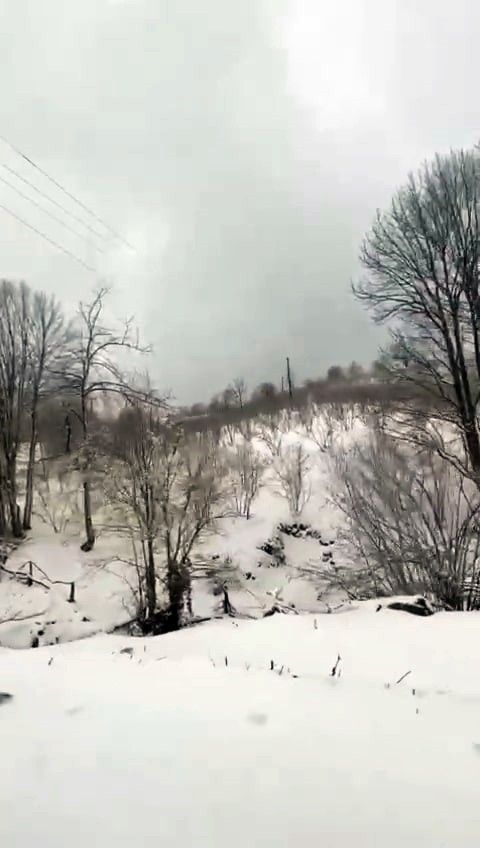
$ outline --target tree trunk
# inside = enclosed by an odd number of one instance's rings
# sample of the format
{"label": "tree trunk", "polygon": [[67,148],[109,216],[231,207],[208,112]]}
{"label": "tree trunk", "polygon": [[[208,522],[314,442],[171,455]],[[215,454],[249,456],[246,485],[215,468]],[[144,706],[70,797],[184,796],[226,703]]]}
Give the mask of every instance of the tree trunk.
{"label": "tree trunk", "polygon": [[31,420],[31,429],[28,461],[26,477],[26,492],[23,519],[23,530],[31,530],[31,523],[33,504],[33,491],[34,469],[35,457],[37,441],[37,416],[36,409],[32,411]]}
{"label": "tree trunk", "polygon": [[[6,483],[5,477],[2,466],[0,465],[0,538],[5,538],[7,531],[6,503],[5,493]],[[0,458],[0,462],[1,464],[1,456]]]}
{"label": "tree trunk", "polygon": [[90,551],[93,549],[95,542],[95,535],[93,526],[91,504],[91,497],[89,481],[85,480],[83,484],[84,496],[84,515],[85,525],[86,541],[81,545],[81,549],[86,552]]}
{"label": "tree trunk", "polygon": [[4,500],[2,491],[0,491],[0,538],[4,538],[7,533],[7,527],[6,512]]}
{"label": "tree trunk", "polygon": [[146,614],[147,619],[152,617],[156,610],[157,599],[156,596],[156,578],[155,561],[153,543],[153,539],[148,539],[147,544],[146,584],[147,608]]}
{"label": "tree trunk", "polygon": [[186,590],[186,604],[188,615],[193,619],[193,608],[192,585],[191,580],[189,578]]}
{"label": "tree trunk", "polygon": [[24,534],[22,527],[20,509],[17,503],[16,470],[16,457],[12,457],[7,460],[6,475],[6,490],[8,505],[8,510],[10,518],[10,526],[12,534],[14,538],[22,538]]}
{"label": "tree trunk", "polygon": [[472,470],[474,474],[474,478],[477,488],[480,489],[480,445],[477,427],[475,421],[464,421],[463,424],[465,441]]}
{"label": "tree trunk", "polygon": [[175,562],[168,562],[167,585],[169,599],[168,618],[168,628],[171,632],[181,629],[184,598],[184,583],[179,565]]}

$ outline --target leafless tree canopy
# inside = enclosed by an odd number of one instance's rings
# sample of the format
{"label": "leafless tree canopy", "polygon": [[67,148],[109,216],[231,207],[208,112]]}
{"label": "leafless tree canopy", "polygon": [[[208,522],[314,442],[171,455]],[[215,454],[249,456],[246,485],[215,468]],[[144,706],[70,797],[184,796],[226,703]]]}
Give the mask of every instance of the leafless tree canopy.
{"label": "leafless tree canopy", "polygon": [[[363,245],[361,259],[367,273],[355,290],[358,297],[371,310],[377,321],[390,323],[398,351],[396,373],[401,379],[410,381],[436,400],[438,416],[459,430],[463,444],[464,457],[454,454],[447,457],[473,476],[480,487],[480,441],[477,412],[480,395],[480,311],[479,288],[480,230],[479,214],[480,164],[478,151],[453,153],[424,166],[417,176],[411,176],[406,186],[396,194],[388,211],[379,213]],[[419,420],[419,406],[414,410]]]}
{"label": "leafless tree canopy", "polygon": [[464,477],[448,462],[433,452],[418,457],[404,444],[387,434],[378,431],[372,433],[369,442],[356,445],[351,453],[337,456],[336,468],[340,486],[336,500],[346,517],[355,551],[364,563],[363,578],[372,595],[430,593],[437,600],[453,609],[471,608],[477,600],[480,577],[480,504],[475,484]]}
{"label": "leafless tree canopy", "polygon": [[164,582],[168,598],[167,611],[161,613],[162,627],[173,630],[181,626],[185,604],[191,609],[192,551],[205,533],[214,529],[215,522],[224,512],[226,490],[223,486],[225,474],[217,441],[208,434],[186,436],[180,427],[165,425],[154,411],[137,406],[135,413],[135,426],[126,439],[123,434],[113,455],[121,462],[110,475],[110,502],[127,510],[121,514],[121,521],[128,525],[130,515],[133,519],[142,552],[145,593],[144,618],[152,623],[158,612],[158,581]]}
{"label": "leafless tree canopy", "polygon": [[[0,283],[0,535],[4,535],[9,530],[14,537],[21,537],[24,530],[30,528],[33,494],[33,471],[37,441],[38,415],[39,403],[55,386],[54,372],[65,351],[68,338],[68,331],[59,304],[42,293],[33,293],[25,283],[17,284],[5,280]],[[25,506],[22,520],[18,503],[17,462],[19,447],[22,440],[29,442],[29,455],[27,469]]]}
{"label": "leafless tree canopy", "polygon": [[308,455],[302,445],[287,445],[275,459],[274,468],[283,495],[288,502],[291,513],[295,516],[300,516],[309,500],[311,495],[311,484],[309,478],[310,463]]}
{"label": "leafless tree canopy", "polygon": [[105,323],[105,306],[109,290],[103,286],[94,295],[89,304],[80,303],[73,340],[70,349],[69,366],[61,370],[65,390],[70,397],[76,398],[77,402],[71,409],[80,421],[83,438],[81,461],[84,474],[83,485],[84,517],[86,539],[81,549],[88,551],[95,545],[95,531],[93,526],[90,477],[92,469],[93,453],[90,437],[90,423],[92,416],[92,398],[115,396],[131,402],[144,401],[162,403],[148,388],[138,389],[132,379],[126,376],[125,363],[122,359],[126,354],[145,353],[150,349],[141,345],[130,318],[117,329]]}
{"label": "leafless tree canopy", "polygon": [[0,517],[2,534],[6,531],[7,519],[14,536],[19,537],[23,534],[18,503],[16,464],[21,437],[21,427],[23,411],[26,405],[29,379],[29,353],[28,330],[30,307],[30,291],[25,285],[18,286],[3,280],[0,286],[0,419],[2,446],[0,458],[0,472],[1,492]]}
{"label": "leafless tree canopy", "polygon": [[259,491],[264,465],[261,457],[249,440],[244,440],[236,445],[230,464],[231,468],[232,494],[236,513],[249,519],[251,515],[252,505]]}

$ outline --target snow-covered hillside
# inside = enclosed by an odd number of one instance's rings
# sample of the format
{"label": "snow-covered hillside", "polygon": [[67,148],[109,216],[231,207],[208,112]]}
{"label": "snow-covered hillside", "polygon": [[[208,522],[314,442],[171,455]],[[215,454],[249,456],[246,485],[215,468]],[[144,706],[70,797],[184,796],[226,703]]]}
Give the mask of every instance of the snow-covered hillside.
{"label": "snow-covered hillside", "polygon": [[0,743],[2,754],[0,781],[0,836],[2,844],[28,848],[32,845],[76,848],[90,843],[104,847],[152,845],[213,848],[350,846],[477,846],[480,820],[477,798],[480,773],[479,705],[480,621],[478,614],[443,614],[421,619],[365,603],[344,613],[327,616],[277,616],[261,621],[218,621],[166,636],[146,639],[105,636],[34,651],[0,651]]}
{"label": "snow-covered hillside", "polygon": [[[331,502],[332,484],[331,465],[335,450],[348,450],[349,444],[365,432],[365,422],[352,419],[347,427],[339,421],[334,422],[335,432],[329,432],[333,422],[326,422],[321,415],[309,423],[308,428],[295,416],[278,421],[278,431],[257,424],[252,444],[265,465],[259,492],[252,505],[251,517],[228,515],[217,521],[215,533],[208,533],[194,551],[192,559],[194,564],[193,609],[197,617],[211,617],[219,608],[220,597],[215,592],[213,574],[220,568],[227,574],[231,602],[241,615],[260,617],[277,601],[300,612],[326,611],[328,601],[336,605],[339,599],[327,591],[327,586],[320,578],[320,571],[331,564],[348,565],[350,552],[339,536],[343,518]],[[43,523],[37,518],[28,539],[8,558],[8,569],[25,573],[32,561],[34,583],[30,586],[4,575],[0,581],[0,645],[18,648],[53,644],[111,630],[131,620],[135,614],[133,589],[136,579],[134,568],[123,561],[131,558],[131,546],[128,538],[117,529],[109,527],[102,512],[103,526],[93,552],[86,554],[79,550],[83,535],[80,510],[70,516],[63,533],[54,533],[43,511]],[[277,470],[289,452],[301,448],[305,456],[305,502],[300,515],[293,515],[278,478]],[[49,512],[64,516],[65,488],[70,489],[63,478],[62,491],[55,491],[53,480],[48,489]],[[289,533],[288,528],[293,523],[307,525],[309,531]],[[234,448],[225,435],[224,451],[230,456]],[[75,602],[69,603],[71,582],[75,583]],[[280,440],[284,458],[276,456]]]}

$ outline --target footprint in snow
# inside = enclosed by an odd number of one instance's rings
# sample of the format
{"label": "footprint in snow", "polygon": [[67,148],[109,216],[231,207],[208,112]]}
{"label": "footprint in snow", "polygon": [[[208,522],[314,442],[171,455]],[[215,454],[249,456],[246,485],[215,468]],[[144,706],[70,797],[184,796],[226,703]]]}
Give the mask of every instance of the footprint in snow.
{"label": "footprint in snow", "polygon": [[247,720],[251,723],[260,726],[262,726],[266,724],[268,720],[267,714],[263,713],[251,713],[247,716]]}
{"label": "footprint in snow", "polygon": [[70,716],[74,716],[80,713],[84,710],[84,706],[74,706],[70,708],[69,708],[65,711],[66,715]]}

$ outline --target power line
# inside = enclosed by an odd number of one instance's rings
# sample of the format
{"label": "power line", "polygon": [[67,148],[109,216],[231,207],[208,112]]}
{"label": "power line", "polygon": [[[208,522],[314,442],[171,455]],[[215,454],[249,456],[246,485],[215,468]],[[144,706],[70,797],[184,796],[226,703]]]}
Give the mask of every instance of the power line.
{"label": "power line", "polygon": [[3,163],[2,162],[2,167],[18,179],[27,185],[58,208],[87,229],[98,238],[106,242],[106,236],[95,229],[82,219],[77,216],[66,207],[61,204],[55,199],[51,197],[36,186],[36,185],[20,174],[15,170]]}
{"label": "power line", "polygon": [[4,142],[11,149],[44,176],[54,185],[100,223],[114,236],[121,241],[131,249],[136,250],[122,235],[112,228],[109,224],[86,205],[71,193],[62,185],[18,148],[0,134],[0,140]]}
{"label": "power line", "polygon": [[23,225],[41,237],[56,248],[72,258],[78,263],[85,267],[86,269],[96,273],[96,269],[57,242],[55,241],[27,222],[7,207],[0,203],[0,208]]}
{"label": "power line", "polygon": [[[15,191],[18,195],[31,203],[46,214],[52,219],[64,227],[79,238],[83,240],[87,238],[84,234],[80,233],[54,214],[44,206],[33,199],[19,189],[13,184],[4,178],[0,176],[0,181]],[[104,250],[91,242],[87,243],[100,253],[104,253]]]}

